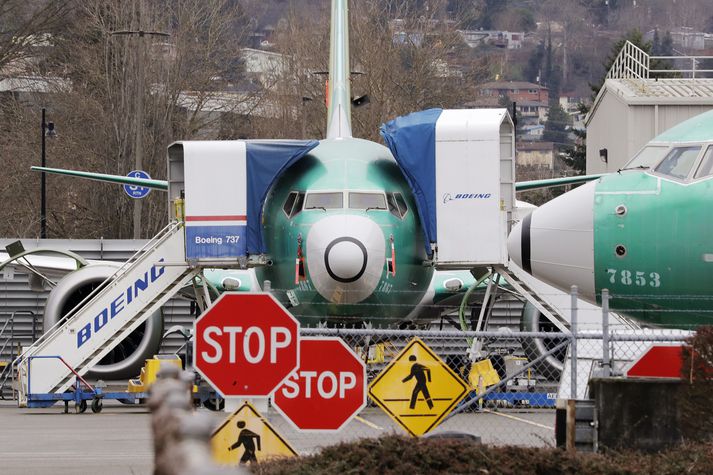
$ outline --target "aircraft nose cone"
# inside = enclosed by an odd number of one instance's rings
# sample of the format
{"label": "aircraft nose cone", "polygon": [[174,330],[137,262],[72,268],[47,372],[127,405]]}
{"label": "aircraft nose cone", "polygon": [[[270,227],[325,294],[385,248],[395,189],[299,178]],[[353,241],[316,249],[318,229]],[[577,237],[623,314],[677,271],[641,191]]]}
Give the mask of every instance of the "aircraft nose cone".
{"label": "aircraft nose cone", "polygon": [[341,304],[356,303],[366,299],[375,290],[385,266],[385,239],[381,228],[369,218],[355,215],[327,216],[313,225],[308,233],[306,243],[306,260],[310,278],[317,291],[328,301]]}
{"label": "aircraft nose cone", "polygon": [[572,285],[577,285],[580,297],[595,302],[594,262],[594,236],[593,232],[594,214],[594,194],[596,183],[587,183],[572,191],[558,197],[536,209],[513,228],[508,239],[508,250],[510,258],[515,264],[538,279],[562,290],[568,292]]}
{"label": "aircraft nose cone", "polygon": [[335,281],[345,283],[350,283],[359,279],[365,271],[368,260],[368,256],[367,249],[361,241],[351,237],[340,237],[333,240],[327,247],[324,254],[325,265],[327,272]]}

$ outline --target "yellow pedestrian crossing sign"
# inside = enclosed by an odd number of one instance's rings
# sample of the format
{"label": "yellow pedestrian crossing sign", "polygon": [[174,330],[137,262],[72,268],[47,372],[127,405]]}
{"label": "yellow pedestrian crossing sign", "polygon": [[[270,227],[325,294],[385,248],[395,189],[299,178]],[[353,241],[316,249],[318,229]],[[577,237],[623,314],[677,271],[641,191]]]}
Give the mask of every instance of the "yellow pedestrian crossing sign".
{"label": "yellow pedestrian crossing sign", "polygon": [[468,394],[469,386],[419,338],[414,338],[407,345],[376,378],[369,386],[369,394],[373,401],[377,404],[410,434],[414,436],[420,436],[436,427],[451,410]]}
{"label": "yellow pedestrian crossing sign", "polygon": [[250,403],[246,402],[227,418],[214,432],[211,439],[211,443],[213,458],[218,464],[234,465],[260,462],[276,456],[294,456],[298,454],[289,444]]}

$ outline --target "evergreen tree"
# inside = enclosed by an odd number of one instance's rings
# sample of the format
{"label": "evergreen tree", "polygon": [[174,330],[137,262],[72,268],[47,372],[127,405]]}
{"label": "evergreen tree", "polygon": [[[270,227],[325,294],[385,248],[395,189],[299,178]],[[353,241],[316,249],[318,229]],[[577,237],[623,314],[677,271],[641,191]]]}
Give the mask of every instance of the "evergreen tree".
{"label": "evergreen tree", "polygon": [[576,139],[573,146],[566,148],[563,152],[562,157],[566,164],[576,170],[580,174],[585,174],[586,170],[586,131],[582,130],[574,129],[573,132],[576,137]]}
{"label": "evergreen tree", "polygon": [[661,53],[661,43],[659,34],[658,29],[655,29],[653,39],[652,46],[651,50],[653,55],[660,55]]}
{"label": "evergreen tree", "polygon": [[661,41],[660,53],[659,54],[663,56],[673,56],[673,40],[670,31],[667,31]]}
{"label": "evergreen tree", "polygon": [[571,142],[568,137],[569,133],[568,130],[571,124],[571,118],[557,102],[551,102],[547,119],[543,135],[543,140],[553,142],[559,146],[568,146]]}
{"label": "evergreen tree", "polygon": [[484,8],[480,20],[480,27],[486,30],[492,30],[495,26],[495,20],[498,14],[499,14],[507,9],[507,0],[485,0]]}
{"label": "evergreen tree", "polygon": [[541,83],[542,68],[542,64],[545,54],[545,45],[543,41],[540,42],[535,49],[534,53],[530,56],[524,71],[524,76],[527,81],[534,83]]}

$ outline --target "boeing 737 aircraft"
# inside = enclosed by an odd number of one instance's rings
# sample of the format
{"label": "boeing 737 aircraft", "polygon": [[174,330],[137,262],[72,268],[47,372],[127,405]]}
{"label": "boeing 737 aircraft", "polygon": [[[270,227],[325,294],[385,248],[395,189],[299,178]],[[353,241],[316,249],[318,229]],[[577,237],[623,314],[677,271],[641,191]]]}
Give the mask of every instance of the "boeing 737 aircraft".
{"label": "boeing 737 aircraft", "polygon": [[537,209],[512,230],[508,244],[511,259],[535,277],[565,291],[576,283],[581,297],[593,303],[601,304],[601,290],[607,288],[611,294],[610,308],[645,323],[686,329],[713,322],[713,220],[710,213],[713,200],[713,110],[685,121],[659,135],[646,144],[624,168],[562,195]]}
{"label": "boeing 737 aircraft", "polygon": [[[290,309],[304,323],[334,322],[361,325],[365,323],[407,323],[429,321],[437,317],[445,304],[461,303],[459,294],[476,282],[467,271],[441,272],[423,264],[428,258],[423,241],[420,222],[412,192],[389,149],[377,143],[352,137],[347,8],[346,0],[334,0],[332,4],[331,43],[326,139],[284,173],[268,195],[263,208],[263,229],[271,264],[247,270],[206,270],[205,277],[218,290],[257,290],[265,280],[271,281],[272,290],[283,302],[288,302],[287,294],[299,303]],[[165,191],[168,187],[167,182],[88,172],[32,167],[37,170],[116,183],[144,186]],[[593,177],[571,177],[558,179],[519,183],[516,189],[521,190],[587,181]],[[79,287],[69,285],[66,290],[76,292]],[[57,311],[52,318],[61,318],[63,312]]]}

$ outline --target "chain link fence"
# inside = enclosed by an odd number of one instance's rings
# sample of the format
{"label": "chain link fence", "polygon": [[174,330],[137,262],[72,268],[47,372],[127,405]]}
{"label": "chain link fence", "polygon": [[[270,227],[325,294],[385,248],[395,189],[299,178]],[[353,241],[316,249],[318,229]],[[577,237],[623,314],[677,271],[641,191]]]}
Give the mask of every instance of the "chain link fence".
{"label": "chain link fence", "polygon": [[[650,330],[610,329],[605,333],[588,329],[580,330],[573,326],[573,333],[555,332],[516,332],[506,329],[491,331],[365,329],[304,328],[300,334],[312,337],[319,336],[340,337],[366,362],[369,384],[417,337],[467,385],[467,393],[425,437],[436,437],[456,433],[462,437],[476,436],[484,443],[495,445],[555,446],[555,407],[557,399],[588,398],[588,380],[594,376],[623,375],[629,365],[654,343],[682,343],[691,333],[678,330]],[[376,403],[370,394],[367,406],[346,426],[336,433],[302,432],[296,430],[273,408],[268,408],[267,418],[299,453],[310,453],[321,447],[355,439],[393,434],[407,435],[407,431]],[[424,394],[416,398],[415,411],[430,412]],[[435,384],[430,390],[430,396],[436,402],[447,388]],[[436,403],[433,411],[438,412],[440,406]]]}

